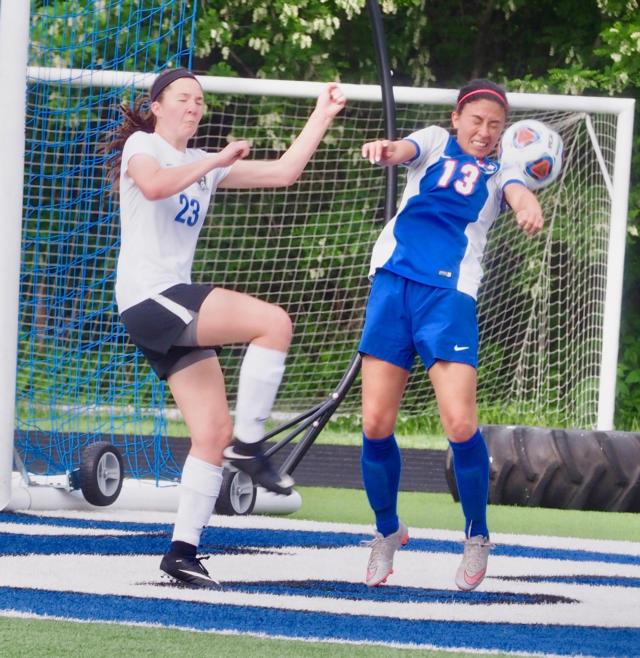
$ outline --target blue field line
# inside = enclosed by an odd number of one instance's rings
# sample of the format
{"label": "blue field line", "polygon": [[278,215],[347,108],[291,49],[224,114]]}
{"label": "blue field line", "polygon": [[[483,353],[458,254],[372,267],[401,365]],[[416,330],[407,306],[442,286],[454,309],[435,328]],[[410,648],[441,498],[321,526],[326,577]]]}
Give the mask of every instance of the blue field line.
{"label": "blue field line", "polygon": [[247,593],[256,593],[280,596],[302,596],[316,598],[324,597],[334,599],[399,603],[437,603],[471,605],[484,605],[507,604],[531,605],[569,603],[579,603],[576,599],[558,595],[503,592],[492,592],[474,591],[473,593],[442,589],[387,585],[379,588],[371,588],[362,583],[342,581],[310,580],[288,580],[284,581],[225,581],[222,588],[226,591],[239,591]]}
{"label": "blue field line", "polygon": [[498,577],[494,576],[488,576],[489,579],[493,578],[498,581],[504,581],[508,582],[512,581],[538,583],[554,583],[612,587],[640,588],[640,578],[617,576],[595,575],[555,575],[541,576],[534,575],[530,576],[502,576]]}
{"label": "blue field line", "polygon": [[311,639],[424,646],[469,649],[485,651],[514,651],[528,653],[545,653],[570,656],[575,654],[603,657],[637,656],[640,645],[640,629],[498,623],[415,620],[358,615],[285,610],[254,606],[237,606],[218,603],[208,604],[167,599],[88,594],[0,587],[0,610],[17,611],[34,615],[45,615],[75,620],[126,623],[156,624],[205,631],[231,631],[307,640]]}
{"label": "blue field line", "polygon": [[107,529],[111,530],[116,529],[124,531],[152,531],[164,527],[170,527],[166,524],[110,520],[88,519],[57,517],[51,517],[44,515],[27,514],[16,512],[0,512],[0,523],[14,523],[28,525],[44,525],[56,527],[83,528]]}
{"label": "blue field line", "polygon": [[[26,554],[31,553],[52,554],[61,552],[79,554],[161,554],[165,552],[173,527],[168,524],[101,522],[74,520],[70,523],[63,523],[61,519],[50,519],[46,517],[31,517],[27,515],[0,514],[0,521],[17,523],[54,525],[61,528],[61,534],[56,542],[56,536],[48,536],[45,544],[38,535],[16,534],[0,534],[0,554]],[[242,548],[258,547],[271,548],[301,547],[306,548],[338,548],[356,546],[363,541],[370,539],[370,535],[360,533],[320,531],[208,527],[202,535],[201,547],[202,553],[224,553],[229,547]],[[583,562],[588,561],[632,565],[640,565],[640,556],[624,554],[575,549],[544,548],[505,544],[499,545],[492,551],[492,555]],[[462,542],[450,540],[424,539],[412,539],[405,550],[432,553],[461,554]],[[63,527],[105,530],[104,535],[88,536],[63,535]],[[122,537],[109,535],[109,531],[114,530],[146,533]]]}

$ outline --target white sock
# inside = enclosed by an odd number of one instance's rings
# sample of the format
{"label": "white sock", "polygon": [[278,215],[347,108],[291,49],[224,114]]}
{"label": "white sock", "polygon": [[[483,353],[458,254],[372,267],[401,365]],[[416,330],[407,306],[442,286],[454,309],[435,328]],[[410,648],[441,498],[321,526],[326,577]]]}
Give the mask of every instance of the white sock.
{"label": "white sock", "polygon": [[241,366],[235,415],[234,436],[246,443],[255,443],[264,437],[264,424],[270,415],[285,369],[286,353],[276,350],[249,344]]}
{"label": "white sock", "polygon": [[221,487],[223,475],[223,468],[188,455],[182,471],[180,497],[172,541],[179,541],[198,546],[203,528],[209,523]]}

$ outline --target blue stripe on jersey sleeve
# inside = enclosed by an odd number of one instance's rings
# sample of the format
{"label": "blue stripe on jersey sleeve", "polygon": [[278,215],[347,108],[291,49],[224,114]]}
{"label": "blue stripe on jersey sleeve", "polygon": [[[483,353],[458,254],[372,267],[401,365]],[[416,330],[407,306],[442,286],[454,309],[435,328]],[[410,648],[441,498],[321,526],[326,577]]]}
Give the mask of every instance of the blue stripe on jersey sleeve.
{"label": "blue stripe on jersey sleeve", "polygon": [[526,187],[528,186],[526,184],[523,180],[519,179],[509,179],[503,183],[501,187],[502,191],[507,185],[515,183],[522,185]]}
{"label": "blue stripe on jersey sleeve", "polygon": [[414,140],[409,138],[405,138],[401,141],[406,141],[410,142],[415,145],[416,149],[416,154],[411,159],[404,161],[406,162],[400,163],[404,166],[406,166],[413,162],[420,157],[421,151],[419,144]]}

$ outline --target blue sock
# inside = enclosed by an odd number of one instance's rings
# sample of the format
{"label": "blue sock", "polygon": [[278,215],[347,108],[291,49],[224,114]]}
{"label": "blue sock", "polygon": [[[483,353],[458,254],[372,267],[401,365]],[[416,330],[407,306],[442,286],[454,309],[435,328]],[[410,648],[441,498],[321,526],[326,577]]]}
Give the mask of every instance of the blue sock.
{"label": "blue sock", "polygon": [[361,463],[364,486],[371,507],[375,513],[377,529],[384,537],[398,531],[399,523],[397,512],[397,499],[399,487],[401,464],[400,452],[393,434],[383,439],[368,439],[363,433],[363,445],[361,457]]}
{"label": "blue sock", "polygon": [[488,538],[489,534],[487,526],[486,511],[488,499],[489,483],[489,454],[483,437],[479,428],[471,438],[463,442],[450,442],[453,456],[454,471],[461,504],[465,517],[465,533],[467,537],[481,535]]}

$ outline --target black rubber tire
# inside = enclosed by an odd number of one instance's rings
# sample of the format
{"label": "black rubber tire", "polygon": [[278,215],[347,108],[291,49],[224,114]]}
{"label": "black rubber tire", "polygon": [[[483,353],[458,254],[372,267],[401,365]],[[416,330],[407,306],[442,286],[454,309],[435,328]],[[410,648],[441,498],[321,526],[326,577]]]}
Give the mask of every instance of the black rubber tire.
{"label": "black rubber tire", "polygon": [[124,465],[120,451],[107,441],[100,441],[84,447],[81,451],[81,459],[78,472],[79,484],[85,499],[91,504],[97,506],[107,506],[115,502],[120,493],[124,477]]}
{"label": "black rubber tire", "polygon": [[[538,507],[626,512],[640,512],[640,433],[569,430],[514,426],[486,426],[481,429],[488,446],[491,461],[489,503]],[[454,500],[459,501],[450,448],[446,457],[445,475]]]}
{"label": "black rubber tire", "polygon": [[238,515],[250,515],[254,508],[256,499],[257,491],[256,487],[249,475],[240,471],[231,471],[225,467],[223,476],[223,480],[216,504],[215,509],[218,514],[231,516]]}

